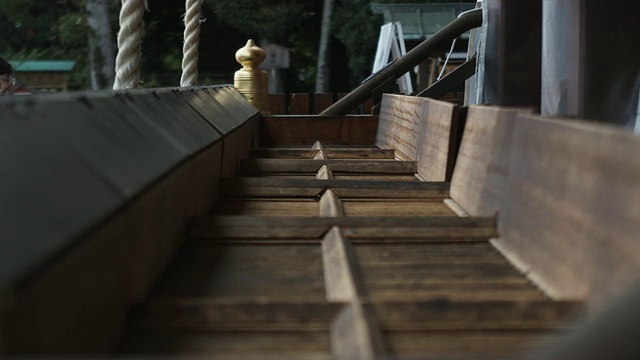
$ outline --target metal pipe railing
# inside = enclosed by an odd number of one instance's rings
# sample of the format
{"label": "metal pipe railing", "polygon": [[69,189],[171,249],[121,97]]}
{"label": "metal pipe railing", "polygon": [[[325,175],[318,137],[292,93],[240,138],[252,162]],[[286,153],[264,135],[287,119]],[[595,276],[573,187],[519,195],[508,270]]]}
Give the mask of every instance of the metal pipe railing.
{"label": "metal pipe railing", "polygon": [[449,44],[455,39],[467,31],[482,25],[482,9],[474,9],[461,14],[458,18],[447,25],[431,37],[423,42],[400,58],[392,64],[384,68],[372,76],[343,98],[318,115],[324,116],[345,115],[372,96],[372,91],[379,86],[391,78],[396,79],[410,70],[435,52]]}

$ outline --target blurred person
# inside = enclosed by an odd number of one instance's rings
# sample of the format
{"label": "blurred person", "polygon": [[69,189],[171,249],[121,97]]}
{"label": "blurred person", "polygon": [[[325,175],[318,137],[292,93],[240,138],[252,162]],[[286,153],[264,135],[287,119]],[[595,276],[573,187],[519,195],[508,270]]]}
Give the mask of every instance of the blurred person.
{"label": "blurred person", "polygon": [[14,91],[15,80],[13,68],[10,63],[0,57],[0,95],[12,95]]}

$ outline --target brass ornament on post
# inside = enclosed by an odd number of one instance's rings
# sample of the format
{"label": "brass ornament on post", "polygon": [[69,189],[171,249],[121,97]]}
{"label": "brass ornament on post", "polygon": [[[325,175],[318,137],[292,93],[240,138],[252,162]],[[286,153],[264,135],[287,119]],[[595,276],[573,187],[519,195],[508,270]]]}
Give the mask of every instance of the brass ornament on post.
{"label": "brass ornament on post", "polygon": [[268,77],[267,73],[259,68],[259,65],[265,60],[266,56],[264,50],[255,45],[254,41],[250,39],[245,46],[237,51],[235,57],[237,61],[244,67],[234,73],[234,87],[254,106],[259,110],[261,114],[266,115],[270,114],[269,110],[268,93]]}

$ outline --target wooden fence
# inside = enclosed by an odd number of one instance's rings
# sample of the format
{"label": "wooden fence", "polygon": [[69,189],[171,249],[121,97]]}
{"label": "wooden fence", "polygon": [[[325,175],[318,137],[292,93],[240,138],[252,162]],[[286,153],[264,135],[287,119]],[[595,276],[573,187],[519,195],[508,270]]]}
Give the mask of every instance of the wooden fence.
{"label": "wooden fence", "polygon": [[[303,115],[318,114],[346,95],[348,93],[317,93],[313,94],[305,93],[278,93],[269,95],[269,107],[272,115]],[[361,114],[370,115],[373,104],[371,98],[354,110],[349,114]]]}

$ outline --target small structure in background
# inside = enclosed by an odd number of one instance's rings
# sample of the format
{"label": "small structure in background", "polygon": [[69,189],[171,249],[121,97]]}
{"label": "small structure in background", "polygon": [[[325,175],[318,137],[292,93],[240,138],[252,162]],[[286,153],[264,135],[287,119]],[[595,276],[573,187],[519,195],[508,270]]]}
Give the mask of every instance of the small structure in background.
{"label": "small structure in background", "polygon": [[290,55],[291,49],[277,44],[269,44],[263,47],[266,54],[266,60],[262,63],[261,68],[267,70],[270,78],[269,85],[269,93],[284,93],[284,83],[285,69],[290,68]]}
{"label": "small structure in background", "polygon": [[67,75],[75,67],[76,61],[70,60],[29,60],[27,61],[10,61],[13,67],[18,82],[29,88],[32,92],[55,92],[68,91]]}
{"label": "small structure in background", "polygon": [[[391,4],[379,3],[371,3],[372,14],[382,14],[384,24],[400,22],[402,25],[403,36],[408,51],[424,40],[429,38],[446,25],[457,18],[461,13],[475,8],[477,2],[472,0],[467,2],[443,3],[395,3]],[[425,60],[418,68],[416,83],[416,91],[422,91],[434,82],[443,69],[446,54],[443,53]],[[448,73],[466,60],[467,47],[469,40],[469,34],[465,33],[457,41],[443,75]]]}

